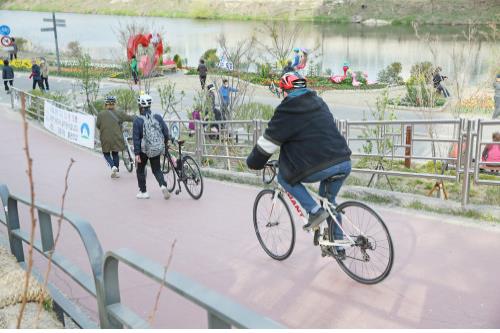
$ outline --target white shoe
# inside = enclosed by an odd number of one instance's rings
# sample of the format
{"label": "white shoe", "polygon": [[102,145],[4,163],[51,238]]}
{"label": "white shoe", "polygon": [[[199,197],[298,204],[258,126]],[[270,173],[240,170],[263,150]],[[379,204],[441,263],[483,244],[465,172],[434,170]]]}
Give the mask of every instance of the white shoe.
{"label": "white shoe", "polygon": [[149,199],[150,197],[149,193],[147,192],[139,192],[136,196],[137,199]]}
{"label": "white shoe", "polygon": [[170,198],[170,194],[166,186],[162,185],[161,188],[164,198],[167,200]]}
{"label": "white shoe", "polygon": [[118,174],[117,176],[118,170],[114,165],[111,169],[111,178],[119,178]]}

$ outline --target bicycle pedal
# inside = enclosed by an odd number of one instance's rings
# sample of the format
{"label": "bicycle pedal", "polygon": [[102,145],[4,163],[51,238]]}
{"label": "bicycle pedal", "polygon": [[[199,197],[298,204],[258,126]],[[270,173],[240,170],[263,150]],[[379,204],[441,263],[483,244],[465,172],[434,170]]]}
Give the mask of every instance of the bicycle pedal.
{"label": "bicycle pedal", "polygon": [[320,245],[319,244],[320,230],[318,229],[316,230],[315,230],[313,238],[313,244],[316,246]]}

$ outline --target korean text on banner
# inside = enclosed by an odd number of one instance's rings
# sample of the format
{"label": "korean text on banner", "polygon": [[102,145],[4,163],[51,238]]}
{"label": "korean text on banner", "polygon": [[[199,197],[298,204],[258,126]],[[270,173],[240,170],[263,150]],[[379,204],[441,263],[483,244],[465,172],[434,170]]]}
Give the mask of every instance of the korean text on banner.
{"label": "korean text on banner", "polygon": [[48,101],[45,101],[44,108],[44,127],[58,136],[66,140],[80,145],[92,149],[94,148],[95,124],[95,119],[93,116],[80,113],[72,112],[59,108]]}

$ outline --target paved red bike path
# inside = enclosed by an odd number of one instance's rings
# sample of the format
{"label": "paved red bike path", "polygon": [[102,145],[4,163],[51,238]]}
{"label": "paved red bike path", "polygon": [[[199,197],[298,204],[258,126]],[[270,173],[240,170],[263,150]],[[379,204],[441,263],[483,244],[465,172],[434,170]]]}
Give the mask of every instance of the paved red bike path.
{"label": "paved red bike path", "polygon": [[[227,183],[206,179],[202,200],[194,201],[184,192],[165,201],[150,174],[148,182],[151,199],[146,201],[135,200],[137,189],[135,175],[123,172],[120,180],[111,180],[102,157],[94,153],[67,143],[35,126],[30,126],[30,145],[33,157],[37,200],[58,206],[63,188],[64,173],[70,158],[77,160],[71,172],[66,208],[92,223],[105,251],[126,246],[158,262],[166,262],[172,240],[178,239],[171,268],[287,326],[297,328],[500,328],[500,268],[498,256],[500,252],[500,233],[492,228],[483,228],[447,223],[440,217],[423,215],[396,208],[376,208],[387,223],[393,238],[396,257],[391,275],[382,283],[372,286],[360,285],[345,275],[331,258],[321,258],[319,249],[312,246],[311,235],[298,230],[296,247],[291,257],[283,262],[275,262],[265,254],[258,243],[252,226],[252,205],[259,188]],[[0,182],[7,183],[12,192],[28,195],[28,184],[25,174],[26,163],[22,146],[22,129],[19,115],[0,106]],[[154,326],[167,328],[206,327],[206,315],[201,309],[164,289]],[[151,313],[158,286],[132,270],[120,268],[120,284],[124,303],[145,316]],[[75,232],[63,227],[61,242],[58,247],[63,254],[90,272],[82,246]],[[51,278],[57,285],[91,312],[95,314],[95,301],[76,285],[67,282],[62,273],[56,272]],[[25,218],[22,226],[28,227]]]}

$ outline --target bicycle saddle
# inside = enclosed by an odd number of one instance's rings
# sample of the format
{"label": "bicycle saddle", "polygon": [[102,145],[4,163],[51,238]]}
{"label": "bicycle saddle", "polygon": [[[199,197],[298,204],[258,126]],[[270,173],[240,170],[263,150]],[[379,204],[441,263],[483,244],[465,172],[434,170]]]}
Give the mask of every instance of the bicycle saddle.
{"label": "bicycle saddle", "polygon": [[179,140],[178,143],[179,145],[183,145],[185,142],[185,140]]}
{"label": "bicycle saddle", "polygon": [[341,179],[344,179],[346,176],[346,174],[342,173],[338,173],[340,174],[336,174],[326,179],[326,181],[331,182]]}

